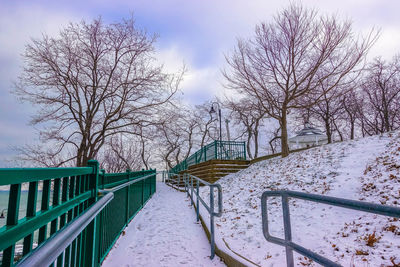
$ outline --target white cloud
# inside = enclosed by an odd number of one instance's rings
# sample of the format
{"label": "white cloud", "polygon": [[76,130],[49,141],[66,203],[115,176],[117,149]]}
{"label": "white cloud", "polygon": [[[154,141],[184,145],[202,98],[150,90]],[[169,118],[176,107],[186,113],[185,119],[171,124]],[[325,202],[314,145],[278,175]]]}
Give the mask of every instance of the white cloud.
{"label": "white cloud", "polygon": [[371,50],[370,54],[370,58],[378,56],[382,56],[383,59],[390,60],[396,54],[400,53],[400,33],[399,28],[391,27],[387,27],[383,29],[382,30],[380,37],[374,46]]}
{"label": "white cloud", "polygon": [[196,66],[193,60],[193,51],[186,50],[176,45],[172,45],[168,48],[162,49],[157,52],[157,59],[164,64],[167,72],[174,73],[182,69],[183,63],[186,67],[187,71],[181,84],[181,88],[184,96],[184,101],[188,104],[200,104],[215,97],[216,96],[222,98],[224,93],[224,89],[220,82],[222,78],[220,72],[219,65],[215,65],[211,66],[209,65],[202,67]]}
{"label": "white cloud", "polygon": [[23,145],[32,142],[36,133],[32,126],[28,125],[31,113],[34,112],[34,108],[28,103],[20,104],[15,97],[9,93],[12,89],[12,81],[16,80],[22,66],[21,55],[24,51],[25,45],[30,42],[30,38],[40,38],[42,33],[50,35],[54,35],[58,34],[59,30],[69,22],[78,20],[77,14],[68,13],[61,10],[52,10],[48,8],[39,6],[29,2],[6,6],[8,5],[4,4],[0,10],[0,115],[0,127],[1,131],[0,136],[0,166],[6,164],[5,162],[14,152],[11,147],[19,145]]}
{"label": "white cloud", "polygon": [[51,36],[58,34],[59,30],[71,21],[77,21],[81,19],[74,14],[66,13],[61,10],[51,10],[35,5],[26,3],[23,5],[18,5],[14,7],[5,7],[0,10],[0,58],[10,58],[14,63],[19,62],[21,53],[23,53],[25,45],[30,42],[30,38],[40,38],[43,33],[45,33]]}

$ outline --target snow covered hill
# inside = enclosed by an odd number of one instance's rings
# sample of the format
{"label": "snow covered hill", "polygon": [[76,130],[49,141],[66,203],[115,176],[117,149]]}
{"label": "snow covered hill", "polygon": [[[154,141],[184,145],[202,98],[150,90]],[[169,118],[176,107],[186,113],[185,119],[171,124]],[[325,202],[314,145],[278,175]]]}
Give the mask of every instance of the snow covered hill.
{"label": "snow covered hill", "polygon": [[[391,205],[400,206],[400,132],[395,132],[380,136],[374,136],[357,140],[327,145],[292,154],[283,159],[275,158],[257,163],[242,171],[226,176],[218,181],[223,189],[223,203],[224,211],[222,217],[216,219],[217,236],[227,242],[232,249],[256,263],[263,266],[285,266],[285,255],[283,247],[267,242],[262,235],[260,198],[264,191],[286,189]],[[397,266],[400,262],[400,222],[396,219],[335,207],[298,200],[291,200],[290,205],[293,241],[346,266]],[[268,200],[271,234],[283,238],[282,212],[279,198]],[[295,252],[296,265],[301,266],[316,265]]]}

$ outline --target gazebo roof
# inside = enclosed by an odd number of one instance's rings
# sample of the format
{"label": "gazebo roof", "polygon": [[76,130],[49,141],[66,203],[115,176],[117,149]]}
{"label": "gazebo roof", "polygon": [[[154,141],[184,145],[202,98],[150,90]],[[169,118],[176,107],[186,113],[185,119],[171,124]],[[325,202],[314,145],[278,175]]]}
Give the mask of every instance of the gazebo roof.
{"label": "gazebo roof", "polygon": [[300,143],[307,143],[319,141],[327,140],[327,136],[319,129],[314,127],[311,127],[310,124],[306,123],[303,129],[298,132],[297,131],[297,135],[291,138],[289,138],[289,142]]}

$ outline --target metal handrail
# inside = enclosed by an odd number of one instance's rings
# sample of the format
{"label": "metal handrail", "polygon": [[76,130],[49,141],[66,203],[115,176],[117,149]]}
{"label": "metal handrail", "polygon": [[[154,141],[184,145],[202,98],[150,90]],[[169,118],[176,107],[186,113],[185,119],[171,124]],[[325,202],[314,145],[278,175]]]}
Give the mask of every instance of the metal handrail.
{"label": "metal handrail", "polygon": [[[195,203],[196,211],[196,215],[197,223],[200,219],[200,203],[203,205],[209,214],[210,218],[210,233],[211,253],[210,258],[213,259],[215,255],[215,232],[214,217],[220,217],[222,214],[222,188],[220,184],[212,184],[205,181],[191,174],[185,173],[184,175],[174,174],[169,174],[168,178],[167,182],[171,182],[169,180],[173,180],[178,184],[177,189],[179,189],[179,186],[183,181],[184,185],[184,189],[187,193],[191,200],[191,205],[195,204],[194,203],[194,196],[196,196],[196,205]],[[205,201],[199,194],[200,185],[204,185],[209,187],[210,193],[210,202],[208,206]],[[215,204],[214,187],[217,191],[218,211],[215,211]]]}
{"label": "metal handrail", "polygon": [[[167,176],[165,180],[165,183],[169,183],[171,187],[176,188],[174,189],[180,190],[179,186],[183,180],[182,177],[182,175],[173,173],[167,173]],[[170,181],[174,181],[178,186],[176,186]],[[186,188],[185,189],[186,191]]]}
{"label": "metal handrail", "polygon": [[107,205],[114,197],[114,192],[155,175],[154,173],[131,181],[126,182],[122,184],[109,189],[98,190],[99,193],[103,195],[94,205],[78,217],[70,224],[50,238],[49,240],[38,247],[28,256],[19,262],[16,266],[20,267],[43,266],[50,266],[58,257],[75,239],[93,220]]}
{"label": "metal handrail", "polygon": [[58,257],[77,237],[93,220],[106,206],[113,198],[114,194],[110,192],[103,197],[84,213],[78,217],[69,225],[55,235],[46,242],[41,245],[32,252],[29,256],[18,262],[16,266],[21,267],[33,267],[48,266],[52,264]]}
{"label": "metal handrail", "polygon": [[[400,208],[396,207],[346,199],[300,192],[283,190],[281,191],[267,191],[262,194],[261,202],[263,234],[267,241],[286,247],[286,256],[287,266],[294,267],[293,250],[311,259],[316,262],[325,266],[342,266],[334,262],[297,244],[292,242],[292,238],[289,207],[288,198],[295,198],[330,205],[377,214],[393,217],[400,218]],[[282,198],[282,206],[284,230],[285,239],[278,238],[270,235],[268,224],[267,201],[267,197],[276,197],[279,196]]]}
{"label": "metal handrail", "polygon": [[130,185],[146,179],[155,175],[155,173],[154,173],[147,175],[137,179],[129,181],[114,187],[107,189],[105,189],[97,190],[101,193],[115,192]]}
{"label": "metal handrail", "polygon": [[89,174],[93,174],[93,167],[68,167],[64,168],[59,168],[0,168],[0,185],[16,184],[34,181],[41,180],[48,180],[52,179],[65,177],[69,176],[73,176]]}

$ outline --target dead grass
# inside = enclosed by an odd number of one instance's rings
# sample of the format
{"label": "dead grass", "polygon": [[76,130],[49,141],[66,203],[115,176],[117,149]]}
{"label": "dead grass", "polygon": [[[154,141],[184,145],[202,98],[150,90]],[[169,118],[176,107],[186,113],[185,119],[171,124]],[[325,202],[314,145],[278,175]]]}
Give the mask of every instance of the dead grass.
{"label": "dead grass", "polygon": [[366,245],[370,247],[373,247],[375,243],[379,241],[382,238],[377,236],[375,230],[372,234],[368,234],[363,238],[366,242]]}

